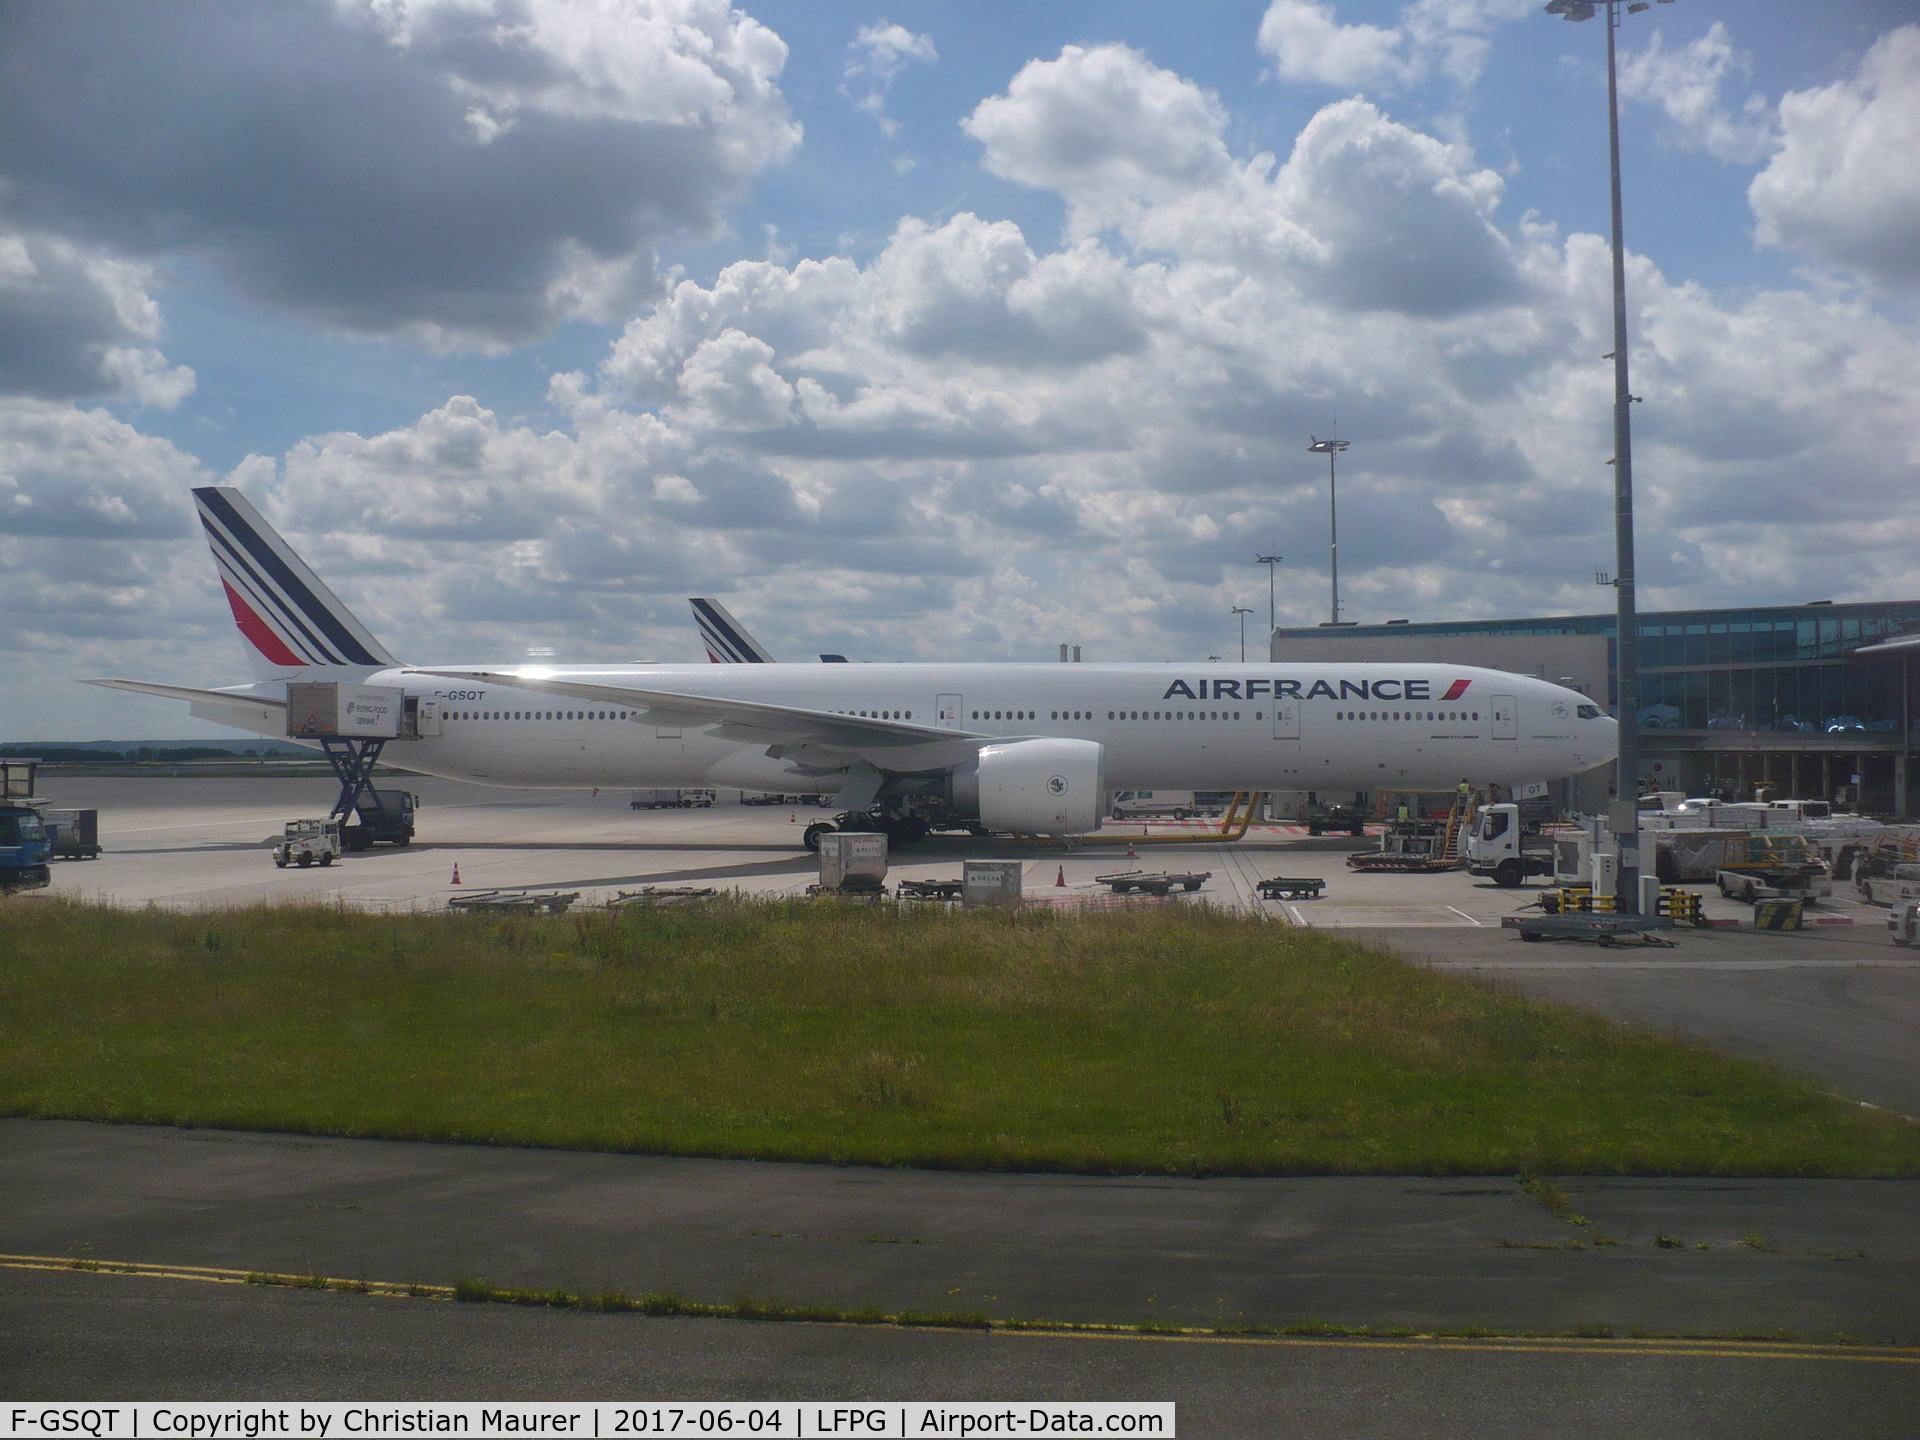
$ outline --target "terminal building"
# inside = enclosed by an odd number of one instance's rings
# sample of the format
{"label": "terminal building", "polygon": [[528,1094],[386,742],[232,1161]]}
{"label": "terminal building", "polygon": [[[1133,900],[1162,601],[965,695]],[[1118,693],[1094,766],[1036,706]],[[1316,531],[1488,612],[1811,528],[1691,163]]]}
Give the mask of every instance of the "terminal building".
{"label": "terminal building", "polygon": [[[1916,801],[1907,781],[1917,719],[1912,670],[1920,652],[1920,601],[1786,606],[1639,613],[1641,788],[1748,799],[1762,786],[1778,797],[1836,798],[1868,813],[1910,818]],[[1273,631],[1271,653],[1274,661],[1425,661],[1479,665],[1560,681],[1599,697],[1617,714],[1614,669],[1615,616],[1609,614],[1521,619],[1327,626]],[[1592,808],[1589,791],[1605,779],[1597,776],[1581,786],[1581,808]]]}

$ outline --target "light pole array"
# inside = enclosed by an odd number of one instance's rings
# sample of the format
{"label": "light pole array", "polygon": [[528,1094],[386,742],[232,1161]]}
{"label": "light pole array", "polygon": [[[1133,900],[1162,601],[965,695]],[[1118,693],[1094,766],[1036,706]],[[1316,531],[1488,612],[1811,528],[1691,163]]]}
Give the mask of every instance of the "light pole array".
{"label": "light pole array", "polygon": [[1637,398],[1630,393],[1615,36],[1624,2],[1628,14],[1649,10],[1648,0],[1548,0],[1545,11],[1579,23],[1605,9],[1611,197],[1611,245],[1614,348],[1610,356],[1614,365],[1614,478],[1616,625],[1615,663],[1618,741],[1614,809],[1610,824],[1620,842],[1618,903],[1630,914],[1638,910],[1639,843],[1637,813],[1640,763],[1637,642],[1630,407]]}
{"label": "light pole array", "polygon": [[1330,538],[1331,608],[1330,626],[1341,625],[1338,583],[1336,462],[1337,454],[1349,447],[1350,442],[1334,439],[1322,441],[1310,436],[1309,453],[1327,454],[1329,464]]}
{"label": "light pole array", "polygon": [[1246,660],[1246,616],[1256,612],[1248,608],[1235,606],[1230,612],[1240,618],[1240,658],[1243,665]]}
{"label": "light pole array", "polygon": [[1277,565],[1283,561],[1284,557],[1277,554],[1270,555],[1256,555],[1255,563],[1267,566],[1269,571],[1269,641],[1277,625],[1276,595],[1275,588],[1275,574]]}

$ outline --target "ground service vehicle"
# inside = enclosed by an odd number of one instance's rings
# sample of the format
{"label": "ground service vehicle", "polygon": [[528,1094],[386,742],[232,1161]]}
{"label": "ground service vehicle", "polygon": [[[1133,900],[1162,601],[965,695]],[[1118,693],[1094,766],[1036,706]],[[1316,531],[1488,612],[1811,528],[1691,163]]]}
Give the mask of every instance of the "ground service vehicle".
{"label": "ground service vehicle", "polygon": [[1186,820],[1198,812],[1192,791],[1121,790],[1114,792],[1110,805],[1110,817],[1116,821],[1133,820],[1157,817]]}
{"label": "ground service vehicle", "polygon": [[1761,833],[1746,834],[1741,845],[1730,849],[1715,877],[1722,896],[1751,903],[1764,899],[1797,899],[1814,904],[1827,871],[1803,836]]}
{"label": "ground service vehicle", "polygon": [[0,892],[42,888],[50,884],[51,844],[37,810],[23,804],[0,802]]}
{"label": "ground service vehicle", "polygon": [[1492,878],[1500,887],[1518,887],[1528,877],[1555,873],[1555,857],[1551,839],[1541,834],[1525,835],[1519,806],[1510,802],[1486,806],[1478,812],[1466,846],[1467,868],[1473,875]]}
{"label": "ground service vehicle", "polygon": [[710,808],[714,801],[713,792],[706,790],[657,789],[642,789],[634,792],[629,804],[631,809],[686,808]]}
{"label": "ground service vehicle", "polygon": [[274,847],[274,864],[285,869],[290,863],[304,869],[315,864],[328,868],[342,853],[341,826],[336,819],[297,819],[285,823],[282,840]]}
{"label": "ground service vehicle", "polygon": [[1902,900],[1892,904],[1887,923],[1891,938],[1897,946],[1912,947],[1920,930],[1920,901]]}
{"label": "ground service vehicle", "polygon": [[1309,803],[1304,809],[1302,817],[1310,836],[1319,836],[1328,831],[1343,831],[1355,837],[1364,837],[1367,817],[1357,805],[1349,805],[1315,801]]}
{"label": "ground service vehicle", "polygon": [[1096,831],[1110,812],[1102,799],[1112,791],[1295,789],[1334,793],[1449,790],[1464,778],[1476,785],[1551,781],[1613,760],[1617,726],[1584,694],[1529,676],[1443,662],[1331,662],[790,664],[786,663],[408,665],[389,652],[235,488],[203,487],[193,493],[224,592],[258,678],[227,690],[110,678],[95,683],[188,702],[196,716],[261,735],[288,735],[288,687],[317,681],[396,693],[416,707],[419,722],[397,735],[406,770],[504,787],[571,789],[667,786],[831,795],[841,830],[878,829],[894,837],[958,827],[1042,837]]}
{"label": "ground service vehicle", "polygon": [[414,793],[398,790],[363,790],[356,805],[357,824],[344,827],[341,832],[342,846],[349,851],[364,851],[376,843],[387,843],[399,846],[409,845],[415,833],[414,816],[419,803]]}

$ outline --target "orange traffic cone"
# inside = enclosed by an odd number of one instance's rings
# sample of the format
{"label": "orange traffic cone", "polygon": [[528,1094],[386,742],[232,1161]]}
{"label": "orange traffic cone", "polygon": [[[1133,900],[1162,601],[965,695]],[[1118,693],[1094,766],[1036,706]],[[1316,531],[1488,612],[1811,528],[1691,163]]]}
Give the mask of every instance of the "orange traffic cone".
{"label": "orange traffic cone", "polygon": [[456,861],[453,870],[451,884],[457,886],[462,884],[457,863]]}
{"label": "orange traffic cone", "polygon": [[797,823],[797,812],[793,811],[790,811],[790,823]]}
{"label": "orange traffic cone", "polygon": [[1137,858],[1136,852],[1133,844],[1130,840],[1126,852],[1126,858]]}
{"label": "orange traffic cone", "polygon": [[1055,884],[1056,888],[1060,888],[1065,887],[1066,883],[1064,879],[1064,868],[1062,864],[1058,869],[1057,876]]}

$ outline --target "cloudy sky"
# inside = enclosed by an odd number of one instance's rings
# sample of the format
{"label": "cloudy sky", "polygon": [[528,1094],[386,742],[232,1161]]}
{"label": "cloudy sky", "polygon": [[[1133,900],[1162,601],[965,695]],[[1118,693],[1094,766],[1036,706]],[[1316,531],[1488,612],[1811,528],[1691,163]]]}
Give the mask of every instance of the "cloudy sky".
{"label": "cloudy sky", "polygon": [[[1430,619],[1606,609],[1592,571],[1611,562],[1603,29],[1544,16],[1535,0],[843,4],[813,0],[285,0],[141,6],[21,0],[0,27],[0,739],[212,734],[169,705],[72,684],[102,674],[222,685],[248,676],[187,496],[194,484],[243,487],[398,655],[414,661],[699,659],[685,596],[718,595],[782,657],[1047,659],[1064,639],[1098,660],[1237,655],[1236,604],[1266,609],[1257,551],[1278,547],[1282,622],[1326,619],[1326,486],[1309,435],[1342,434],[1343,590],[1350,619]],[[1920,29],[1911,0],[1682,0],[1627,18],[1622,70],[1643,604],[1692,605],[1920,597]]]}

